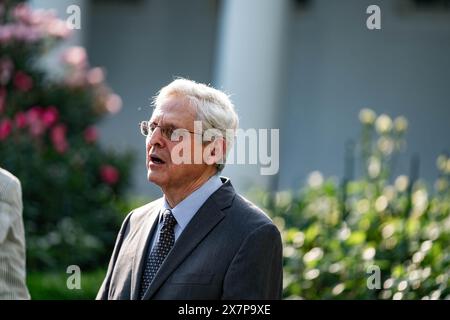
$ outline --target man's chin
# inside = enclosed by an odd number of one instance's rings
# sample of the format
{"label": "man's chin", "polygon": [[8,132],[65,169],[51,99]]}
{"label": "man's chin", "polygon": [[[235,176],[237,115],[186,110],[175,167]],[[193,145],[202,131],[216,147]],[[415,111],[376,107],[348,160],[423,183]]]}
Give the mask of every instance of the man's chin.
{"label": "man's chin", "polygon": [[148,181],[159,186],[161,185],[162,181],[162,179],[161,174],[154,172],[150,170],[148,170],[147,177]]}

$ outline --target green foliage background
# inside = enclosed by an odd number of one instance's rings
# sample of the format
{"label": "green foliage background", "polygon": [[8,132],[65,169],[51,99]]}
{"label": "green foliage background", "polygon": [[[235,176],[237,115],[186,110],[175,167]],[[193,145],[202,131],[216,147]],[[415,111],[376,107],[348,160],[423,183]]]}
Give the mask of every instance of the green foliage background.
{"label": "green foliage background", "polygon": [[[59,66],[62,72],[58,74],[50,74],[39,67],[41,59],[70,35],[64,22],[49,12],[33,10],[21,1],[5,1],[0,12],[0,26],[3,35],[0,46],[0,165],[14,174],[22,181],[24,213],[27,247],[27,270],[31,272],[44,271],[64,272],[69,265],[77,265],[84,271],[107,265],[119,226],[124,213],[119,211],[118,204],[124,201],[124,193],[129,183],[129,174],[133,159],[130,153],[120,153],[99,147],[96,126],[102,119],[120,108],[120,98],[104,83],[104,73],[100,68],[90,68],[85,50],[79,47],[68,48],[63,53]],[[56,70],[59,61],[52,61]]]}
{"label": "green foliage background", "polygon": [[310,175],[307,185],[298,192],[286,191],[272,195],[260,190],[254,190],[249,196],[269,212],[282,232],[284,244],[284,298],[292,299],[450,299],[450,159],[443,154],[438,158],[437,165],[440,173],[432,191],[424,181],[405,176],[391,177],[391,171],[395,156],[406,145],[403,139],[407,126],[406,118],[400,117],[393,122],[389,116],[381,115],[377,118],[372,110],[364,109],[360,114],[362,125],[361,139],[357,145],[364,170],[363,177],[356,179],[345,178],[339,185],[333,178],[326,179],[317,171]]}

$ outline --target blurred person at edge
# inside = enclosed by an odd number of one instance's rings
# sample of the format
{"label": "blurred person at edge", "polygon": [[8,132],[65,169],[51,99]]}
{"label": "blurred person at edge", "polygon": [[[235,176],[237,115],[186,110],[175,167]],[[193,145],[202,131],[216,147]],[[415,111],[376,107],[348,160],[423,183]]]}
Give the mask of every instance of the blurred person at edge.
{"label": "blurred person at edge", "polygon": [[[122,224],[104,281],[97,295],[97,299],[130,299],[134,300],[163,299],[280,299],[282,290],[282,243],[279,231],[266,214],[235,191],[229,178],[219,176],[225,164],[226,155],[231,148],[238,124],[238,117],[231,102],[226,94],[207,85],[184,79],[177,79],[161,89],[154,102],[154,111],[149,121],[141,121],[140,126],[141,132],[146,138],[146,163],[148,180],[161,188],[164,196],[130,212]],[[187,162],[174,161],[180,143],[187,143],[182,153],[188,152]],[[220,134],[214,135],[212,139],[206,139],[208,129],[218,130]],[[196,121],[200,122],[205,130],[197,130]],[[191,147],[200,136],[199,148]],[[181,133],[182,138],[174,139],[174,133]],[[233,132],[231,140],[224,131]]]}
{"label": "blurred person at edge", "polygon": [[31,299],[26,284],[26,257],[24,229],[22,217],[23,206],[22,201],[22,194],[20,181],[13,175],[0,167],[0,300],[20,300]]}

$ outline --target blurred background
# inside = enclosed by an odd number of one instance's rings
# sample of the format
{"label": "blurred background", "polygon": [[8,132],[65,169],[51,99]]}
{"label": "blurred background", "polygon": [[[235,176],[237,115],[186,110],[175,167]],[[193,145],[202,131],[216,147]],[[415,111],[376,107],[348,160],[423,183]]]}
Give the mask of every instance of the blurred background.
{"label": "blurred background", "polygon": [[[116,149],[133,148],[140,157],[133,172],[133,179],[136,192],[158,194],[147,181],[143,171],[143,139],[135,128],[137,123],[151,115],[150,100],[160,88],[179,76],[211,84],[231,94],[240,116],[241,128],[280,128],[280,170],[273,183],[273,189],[298,187],[308,173],[319,168],[324,174],[343,175],[345,142],[355,136],[359,130],[355,117],[361,108],[368,107],[379,113],[387,113],[392,116],[404,115],[410,122],[405,160],[415,152],[421,155],[422,174],[430,179],[437,176],[435,158],[448,147],[450,113],[448,84],[450,80],[450,22],[448,2],[411,0],[378,1],[381,11],[381,30],[368,30],[366,9],[373,1],[346,0],[334,3],[325,0],[245,1],[196,0],[192,1],[110,1],[79,1],[52,1],[32,1],[36,7],[56,8],[61,17],[69,16],[64,12],[68,5],[79,3],[82,16],[82,28],[74,32],[88,52],[91,65],[106,67],[109,83],[122,98],[123,110],[101,125],[101,142]],[[262,178],[255,166],[236,166],[223,173],[236,176],[234,182],[244,189]],[[408,172],[408,160],[397,167],[399,173]]]}
{"label": "blurred background", "polygon": [[[266,209],[282,231],[285,244],[285,298],[318,298],[393,299],[449,298],[450,256],[449,140],[450,134],[450,0],[333,1],[317,0],[131,0],[93,0],[65,1],[36,0],[28,2],[31,10],[54,9],[58,19],[66,20],[70,15],[66,10],[73,3],[80,8],[81,28],[68,32],[63,25],[44,23],[47,32],[30,38],[11,28],[15,20],[32,28],[40,23],[28,22],[30,13],[13,9],[18,1],[3,4],[0,38],[0,59],[12,75],[3,82],[0,134],[0,165],[20,177],[23,183],[32,298],[93,298],[103,276],[120,222],[129,209],[160,196],[162,192],[146,180],[144,141],[136,124],[151,117],[151,97],[177,76],[210,84],[230,94],[239,114],[241,129],[280,128],[279,173],[262,177],[259,165],[228,165],[222,174],[231,177],[236,189]],[[81,265],[91,291],[70,291],[65,286],[67,264]],[[374,4],[381,8],[381,30],[368,30],[366,7]],[[373,290],[367,288],[367,268],[375,264],[381,269],[381,286]],[[29,142],[37,152],[32,174],[19,158],[27,148]],[[65,190],[66,198],[55,202],[52,191],[44,200],[41,193],[53,184],[56,190]],[[41,119],[45,128],[40,131],[30,124],[33,117]],[[20,136],[32,135],[34,140],[22,142]],[[23,128],[16,116],[23,113]],[[20,67],[33,83],[19,73]],[[40,180],[33,176],[37,172],[43,172]],[[52,151],[44,151],[46,142]],[[57,19],[49,16],[40,20]]]}

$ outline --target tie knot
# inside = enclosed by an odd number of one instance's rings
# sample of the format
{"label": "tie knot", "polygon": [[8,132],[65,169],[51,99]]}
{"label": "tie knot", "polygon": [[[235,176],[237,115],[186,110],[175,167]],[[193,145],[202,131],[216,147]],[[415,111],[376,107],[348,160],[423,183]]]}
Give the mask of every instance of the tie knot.
{"label": "tie knot", "polygon": [[173,229],[177,222],[170,209],[166,209],[163,214],[163,229],[169,229],[169,230]]}

